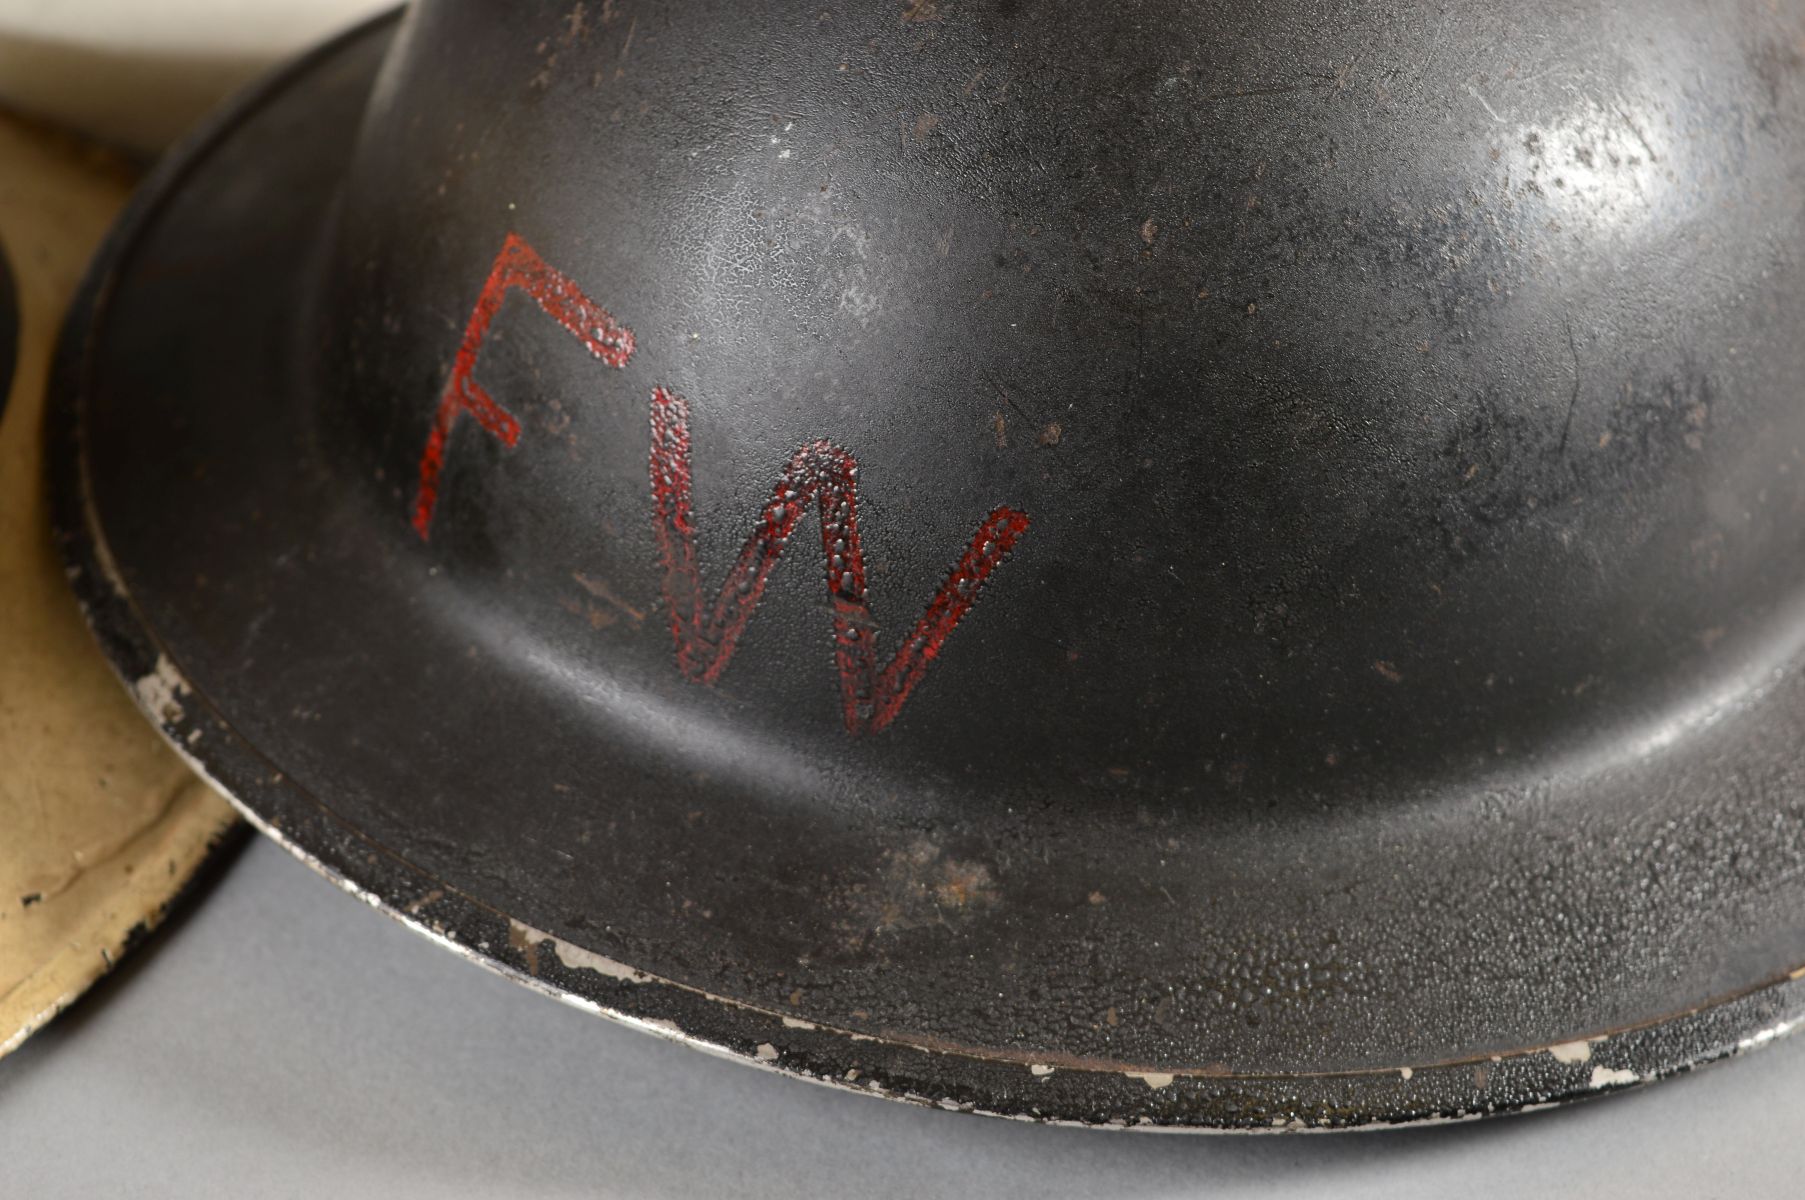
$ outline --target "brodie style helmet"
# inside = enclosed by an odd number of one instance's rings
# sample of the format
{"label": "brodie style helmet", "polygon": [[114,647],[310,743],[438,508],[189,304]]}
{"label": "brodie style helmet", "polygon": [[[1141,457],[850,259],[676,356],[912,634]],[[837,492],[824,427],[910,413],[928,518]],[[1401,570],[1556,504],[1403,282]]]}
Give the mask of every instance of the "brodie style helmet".
{"label": "brodie style helmet", "polygon": [[1805,1007],[1805,678],[1798,665],[1805,569],[1803,14],[1758,4],[1264,5],[1138,0],[1114,6],[669,0],[503,5],[443,0],[350,34],[251,94],[165,167],[116,236],[67,335],[58,397],[61,534],[98,636],[168,737],[270,833],[337,880],[473,958],[636,1025],[805,1076],[944,1106],[1049,1120],[1236,1128],[1356,1125],[1515,1109],[1629,1086],[1767,1039]]}

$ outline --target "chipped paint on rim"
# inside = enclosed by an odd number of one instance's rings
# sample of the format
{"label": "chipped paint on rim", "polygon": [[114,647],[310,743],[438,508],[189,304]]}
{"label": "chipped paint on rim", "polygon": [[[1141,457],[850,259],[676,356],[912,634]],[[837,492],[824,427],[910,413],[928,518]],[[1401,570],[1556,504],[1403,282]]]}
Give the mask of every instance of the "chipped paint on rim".
{"label": "chipped paint on rim", "polygon": [[649,982],[653,977],[642,971],[534,928],[510,917],[510,931],[536,947],[550,942],[557,959],[567,968],[591,970],[602,976],[636,984]]}
{"label": "chipped paint on rim", "polygon": [[[457,933],[383,898],[311,853],[250,807],[191,752],[198,726],[182,736],[179,726],[190,716],[178,706],[178,718],[166,724],[162,710],[145,704],[136,681],[125,688],[171,747],[202,780],[228,799],[253,827],[337,887],[457,956],[576,1009],[719,1058],[838,1090],[921,1106],[948,1108],[947,1099],[890,1087],[867,1070],[815,1073],[785,1061],[784,1052],[773,1041],[758,1042],[751,1052],[689,1032],[672,1018],[642,1015],[606,1005],[522,971],[491,956],[486,945],[472,945],[458,939]],[[1038,1116],[954,1101],[950,1110],[1047,1125],[1138,1132],[1199,1134],[1376,1132],[1384,1129],[1464,1123],[1496,1115],[1523,1114],[1557,1108],[1587,1093],[1606,1094],[1766,1046],[1805,1026],[1805,1014],[1771,1025],[1723,1050],[1646,1076],[1629,1069],[1594,1066],[1580,1089],[1540,1101],[1346,1125],[1323,1123],[1298,1115],[1278,1116],[1265,1126],[1217,1126],[1151,1123],[1118,1119],[1100,1122]],[[542,945],[548,942],[562,965],[622,982],[691,992],[721,1006],[775,1019],[782,1028],[841,1035],[849,1044],[870,1043],[956,1057],[954,1052],[799,1019],[658,977],[510,918],[510,926]],[[1267,1075],[1237,1077],[1279,1080],[1394,1074],[1406,1083],[1425,1073],[1467,1068],[1471,1063],[1464,1061],[1298,1076]],[[1162,1091],[1186,1079],[1233,1080],[1218,1070],[1158,1071],[1124,1069],[1111,1073],[1143,1083],[1150,1091]],[[1602,1034],[1484,1059],[1493,1064],[1546,1055],[1565,1065],[1561,1055],[1576,1056],[1613,1036]],[[194,694],[192,686],[167,654],[160,654],[153,676],[174,695]],[[1058,1068],[1044,1062],[1025,1062],[1032,1077],[1045,1082]],[[1786,973],[1789,982],[1805,981],[1805,965]],[[1710,1009],[1704,1007],[1673,1019],[1678,1020]]]}
{"label": "chipped paint on rim", "polygon": [[1605,1041],[1604,1037],[1572,1041],[1548,1047],[1547,1052],[1558,1062],[1571,1065],[1583,1064],[1591,1060],[1593,1042]]}
{"label": "chipped paint on rim", "polygon": [[159,723],[170,724],[180,722],[184,714],[180,697],[191,690],[187,682],[177,671],[167,655],[159,654],[154,670],[136,680],[132,686],[133,696],[141,709],[154,716]]}

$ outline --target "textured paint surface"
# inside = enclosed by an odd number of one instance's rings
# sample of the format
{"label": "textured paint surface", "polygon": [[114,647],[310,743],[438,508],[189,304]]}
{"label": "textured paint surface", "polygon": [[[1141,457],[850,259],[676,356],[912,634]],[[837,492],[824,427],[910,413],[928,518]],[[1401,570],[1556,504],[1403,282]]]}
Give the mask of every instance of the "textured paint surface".
{"label": "textured paint surface", "polygon": [[683,398],[659,387],[652,395],[650,473],[656,511],[656,531],[664,569],[663,590],[680,669],[690,680],[714,684],[726,669],[764,593],[770,575],[811,502],[816,506],[833,622],[844,722],[849,733],[880,732],[892,722],[990,576],[1030,525],[1027,515],[1001,506],[983,522],[919,620],[885,666],[877,666],[878,627],[870,607],[858,521],[858,464],[851,454],[823,439],[798,450],[786,467],[713,602],[706,600],[697,562],[690,462],[689,404]]}
{"label": "textured paint surface", "polygon": [[520,438],[520,422],[475,380],[474,373],[489,328],[510,290],[521,289],[603,363],[616,368],[624,366],[634,353],[634,336],[585,295],[567,277],[549,267],[528,244],[510,234],[494,262],[468,321],[421,460],[412,524],[422,539],[429,537],[450,435],[461,415],[470,414],[484,430],[511,448]]}
{"label": "textured paint surface", "polygon": [[[878,666],[878,626],[870,607],[858,518],[858,465],[851,453],[825,440],[815,441],[793,455],[712,604],[704,596],[695,546],[688,401],[660,386],[651,395],[649,472],[656,535],[663,567],[663,592],[680,672],[691,680],[712,686],[726,669],[764,594],[769,577],[810,503],[818,510],[845,727],[849,733],[879,733],[893,721],[987,581],[1030,525],[1026,514],[1000,506],[982,523],[918,621],[885,665]],[[516,234],[509,234],[487,277],[464,332],[420,462],[413,523],[421,538],[429,538],[450,434],[465,413],[509,448],[520,439],[520,422],[473,377],[485,340],[508,291],[521,289],[608,367],[625,367],[636,348],[635,336]]]}

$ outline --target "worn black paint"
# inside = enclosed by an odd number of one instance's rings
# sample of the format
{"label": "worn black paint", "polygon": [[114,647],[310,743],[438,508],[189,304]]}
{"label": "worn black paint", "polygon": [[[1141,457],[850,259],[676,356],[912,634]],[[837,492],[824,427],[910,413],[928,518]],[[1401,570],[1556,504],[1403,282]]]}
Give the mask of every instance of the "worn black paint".
{"label": "worn black paint", "polygon": [[[1800,15],[1758,5],[1252,6],[1147,0],[1107,10],[967,4],[818,7],[693,1],[590,10],[445,2],[415,12],[364,115],[386,27],[330,49],[232,114],[152,183],[93,278],[60,369],[60,525],[95,627],[129,679],[168,659],[196,688],[162,724],[246,806],[328,868],[511,971],[790,1069],[958,1106],[1052,1118],[1228,1127],[1335,1126],[1517,1108],[1706,1062],[1795,1013],[1805,946],[1805,677],[1796,669],[1805,510]],[[790,451],[823,436],[857,454],[875,611],[885,631],[907,627],[979,516],[1006,502],[1035,522],[893,727],[853,741],[840,723],[816,562],[786,563],[722,685],[700,689],[676,672],[658,595],[645,475],[645,396],[659,384],[691,401],[704,572],[717,579]],[[511,229],[636,332],[635,362],[606,372],[521,299],[504,308],[480,370],[526,428],[512,451],[467,426],[454,441],[430,544],[408,527],[418,455],[470,304]],[[507,917],[675,982],[631,983],[566,966]],[[575,573],[602,580],[644,616],[593,629]],[[1562,1063],[1539,1048],[1608,1032],[1589,1063]]]}

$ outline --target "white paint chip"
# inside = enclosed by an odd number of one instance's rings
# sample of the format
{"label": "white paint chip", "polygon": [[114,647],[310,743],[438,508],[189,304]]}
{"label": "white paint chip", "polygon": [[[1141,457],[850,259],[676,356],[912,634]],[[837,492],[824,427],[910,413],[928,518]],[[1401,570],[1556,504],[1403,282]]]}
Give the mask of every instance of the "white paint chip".
{"label": "white paint chip", "polygon": [[1414,1074],[1413,1068],[1408,1066],[1400,1067],[1400,1075],[1403,1080],[1408,1081],[1412,1079]]}
{"label": "white paint chip", "polygon": [[1547,1052],[1559,1062],[1565,1064],[1581,1064],[1591,1060],[1591,1040],[1578,1040],[1548,1047]]}
{"label": "white paint chip", "polygon": [[1043,1079],[1054,1074],[1055,1069],[1053,1066],[1042,1064],[1030,1064],[1030,1072],[1034,1077]]}
{"label": "white paint chip", "polygon": [[1633,1070],[1609,1068],[1601,1065],[1593,1068],[1590,1079],[1590,1086],[1595,1089],[1638,1083],[1639,1077]]}
{"label": "white paint chip", "polygon": [[775,1062],[779,1056],[777,1049],[771,1043],[760,1043],[755,1050],[755,1056],[758,1060],[766,1062]]}
{"label": "white paint chip", "polygon": [[512,941],[536,946],[549,941],[559,961],[566,967],[572,969],[588,969],[607,977],[634,983],[645,983],[650,977],[643,972],[589,950],[574,945],[516,920],[511,920]]}
{"label": "white paint chip", "polygon": [[1139,1079],[1151,1089],[1158,1090],[1171,1086],[1175,1080],[1175,1076],[1170,1073],[1140,1072],[1128,1072],[1128,1077]]}
{"label": "white paint chip", "polygon": [[802,1030],[814,1030],[818,1027],[810,1021],[783,1015],[782,1022],[786,1028]]}
{"label": "white paint chip", "polygon": [[188,691],[188,686],[167,656],[160,654],[154,670],[134,682],[133,689],[139,704],[163,724],[169,725],[180,721],[185,713],[178,697]]}

